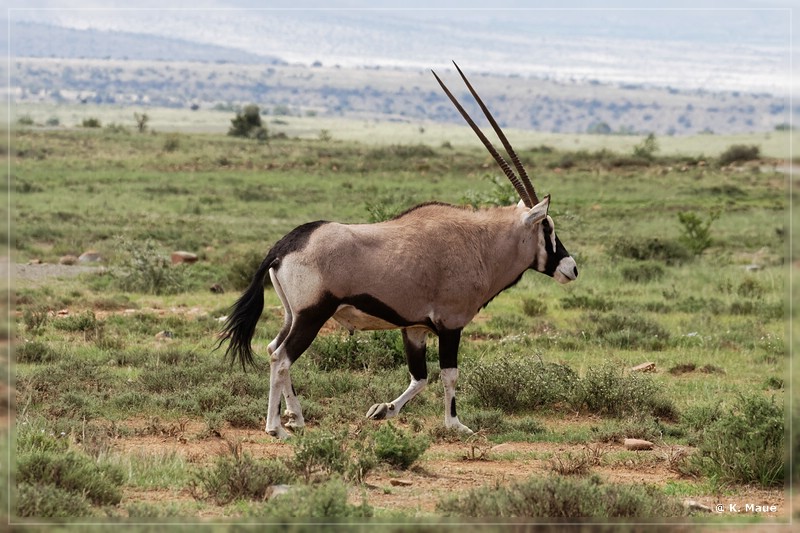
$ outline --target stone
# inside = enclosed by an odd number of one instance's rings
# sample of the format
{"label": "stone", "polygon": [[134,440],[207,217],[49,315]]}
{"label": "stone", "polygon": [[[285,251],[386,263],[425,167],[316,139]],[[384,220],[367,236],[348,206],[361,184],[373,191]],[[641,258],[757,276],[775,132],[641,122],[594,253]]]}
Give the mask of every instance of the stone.
{"label": "stone", "polygon": [[68,255],[70,254],[62,256],[59,260],[59,264],[64,265],[75,265],[79,259],[75,255]]}
{"label": "stone", "polygon": [[185,251],[174,251],[171,255],[171,261],[173,265],[178,264],[187,264],[194,263],[198,261],[198,256],[193,253]]}
{"label": "stone", "polygon": [[633,367],[629,369],[632,372],[656,372],[656,362],[646,362]]}
{"label": "stone", "polygon": [[624,445],[627,450],[635,451],[650,450],[652,449],[654,445],[652,442],[640,439],[625,438],[624,441]]}
{"label": "stone", "polygon": [[712,512],[712,508],[698,502],[694,500],[684,500],[683,505],[687,510],[692,511]]}
{"label": "stone", "polygon": [[213,293],[218,294],[222,294],[225,292],[223,287],[219,283],[215,283],[210,287],[210,291]]}
{"label": "stone", "polygon": [[154,337],[158,340],[165,340],[172,339],[174,338],[174,334],[170,331],[165,330],[158,332]]}
{"label": "stone", "polygon": [[392,478],[394,479],[390,479],[390,484],[393,486],[412,486],[413,484],[412,482],[407,480],[396,479]]}
{"label": "stone", "polygon": [[81,254],[78,258],[78,262],[82,263],[86,263],[99,262],[103,260],[99,252],[93,250],[89,250]]}

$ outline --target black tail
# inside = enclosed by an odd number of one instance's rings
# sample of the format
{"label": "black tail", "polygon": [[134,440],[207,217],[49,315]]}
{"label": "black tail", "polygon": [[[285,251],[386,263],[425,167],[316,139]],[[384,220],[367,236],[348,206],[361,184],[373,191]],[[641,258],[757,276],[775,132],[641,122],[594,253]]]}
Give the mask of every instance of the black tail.
{"label": "black tail", "polygon": [[257,366],[254,361],[251,341],[264,306],[264,299],[265,277],[269,269],[273,264],[276,258],[271,250],[255,274],[249,286],[242,294],[231,309],[220,335],[221,339],[217,347],[218,349],[226,339],[230,342],[225,353],[226,359],[230,358],[231,366],[238,359],[245,371],[247,364]]}

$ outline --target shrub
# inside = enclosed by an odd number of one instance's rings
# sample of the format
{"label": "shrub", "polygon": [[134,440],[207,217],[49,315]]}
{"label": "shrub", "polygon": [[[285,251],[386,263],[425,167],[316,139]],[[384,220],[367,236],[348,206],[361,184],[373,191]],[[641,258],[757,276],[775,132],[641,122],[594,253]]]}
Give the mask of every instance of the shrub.
{"label": "shrub", "polygon": [[87,128],[100,128],[101,124],[100,120],[96,118],[91,117],[82,120],[82,127]]}
{"label": "shrub", "polygon": [[720,415],[704,432],[701,439],[699,459],[701,467],[706,474],[714,477],[723,482],[740,483],[756,483],[762,486],[781,486],[785,480],[785,437],[783,408],[772,400],[759,395],[739,397],[733,409]]}
{"label": "shrub", "polygon": [[219,505],[225,505],[235,500],[248,499],[259,501],[263,500],[272,485],[290,483],[294,476],[280,459],[260,461],[253,458],[241,449],[241,443],[228,443],[230,453],[217,458],[213,466],[194,471],[189,482],[189,489],[194,498],[200,500],[212,500]]}
{"label": "shrub", "polygon": [[392,369],[404,364],[406,359],[400,332],[388,330],[389,331],[372,331],[355,335],[330,335],[317,337],[308,353],[308,357],[322,370],[328,371],[336,369],[349,370],[363,370]]}
{"label": "shrub", "polygon": [[231,121],[231,126],[227,135],[262,140],[267,140],[267,130],[262,124],[259,107],[252,104],[244,107],[242,111],[237,112],[236,116]]}
{"label": "shrub", "polygon": [[47,363],[56,361],[60,355],[48,344],[34,340],[18,344],[15,348],[16,361],[20,363]]}
{"label": "shrub", "polygon": [[610,363],[597,368],[590,368],[574,390],[573,403],[574,408],[584,408],[593,413],[618,417],[648,413],[661,418],[675,418],[676,412],[671,402],[660,394],[660,390],[652,378],[641,373],[624,374],[622,369]]}
{"label": "shrub", "polygon": [[622,349],[640,349],[659,350],[664,348],[669,338],[669,334],[658,322],[643,316],[614,313],[601,315],[593,313],[587,315],[587,322],[593,325],[594,329],[592,336],[599,343]]}
{"label": "shrub", "polygon": [[517,412],[531,410],[543,406],[553,407],[570,399],[578,379],[577,374],[569,367],[555,363],[546,363],[526,357],[508,357],[493,361],[479,362],[464,378],[464,390],[474,398],[481,407],[492,409],[500,409],[504,412]]}
{"label": "shrub", "polygon": [[571,478],[560,476],[551,476],[546,478],[532,478],[526,481],[511,483],[508,487],[489,486],[471,490],[465,494],[445,497],[437,503],[437,510],[449,516],[515,518],[524,517],[569,518],[583,517],[602,518],[641,518],[682,516],[685,512],[680,502],[672,499],[655,487],[644,485],[604,485],[596,478]]}
{"label": "shrub", "polygon": [[523,300],[523,311],[526,316],[533,317],[545,315],[547,312],[547,304],[540,299],[532,298],[527,298]]}
{"label": "shrub", "polygon": [[167,135],[164,141],[163,146],[163,150],[166,152],[173,152],[178,150],[180,146],[180,135],[173,133]]}
{"label": "shrub", "polygon": [[681,241],[687,249],[691,251],[694,255],[699,255],[705,250],[711,246],[712,242],[710,232],[710,228],[713,222],[719,218],[720,214],[718,209],[709,213],[709,215],[704,219],[694,213],[688,212],[682,212],[677,215],[682,227]]}
{"label": "shrub", "polygon": [[[88,457],[73,451],[59,452],[48,450],[35,450],[18,456],[16,483],[33,485],[44,483],[50,484],[66,492],[84,496],[93,503],[99,505],[116,505],[121,501],[122,495],[120,488],[124,480],[124,474],[120,468],[109,464],[95,462]],[[54,495],[57,491],[48,490],[45,494]]]}
{"label": "shrub", "polygon": [[421,435],[417,436],[410,435],[388,422],[381,425],[374,435],[374,452],[378,460],[404,470],[409,468],[425,451],[429,445],[428,439]]}
{"label": "shrub", "polygon": [[638,158],[649,160],[652,160],[659,149],[658,143],[654,134],[650,133],[642,142],[633,148],[633,155]]}
{"label": "shrub", "polygon": [[723,166],[738,162],[744,162],[758,159],[760,156],[760,150],[758,146],[754,145],[742,145],[736,144],[728,147],[725,151],[721,153],[718,160],[719,164]]}
{"label": "shrub", "polygon": [[248,287],[254,275],[264,258],[264,254],[252,250],[242,255],[236,257],[230,264],[227,275],[227,284],[235,290],[242,291]]}
{"label": "shrub", "polygon": [[284,519],[323,519],[327,522],[335,521],[344,518],[368,518],[373,516],[373,509],[364,501],[359,505],[348,504],[348,487],[342,479],[333,479],[321,484],[292,487],[290,494],[272,499],[261,507],[256,507],[244,512],[262,518],[266,516]]}
{"label": "shrub", "polygon": [[68,491],[51,484],[46,484],[23,482],[19,482],[17,487],[16,506],[16,515],[20,517],[43,518],[71,518],[89,516],[93,514],[89,503],[85,497],[79,492]]}
{"label": "shrub", "polygon": [[475,208],[490,206],[503,206],[514,205],[519,200],[519,195],[513,185],[506,179],[493,175],[487,177],[492,185],[488,191],[479,191],[469,190],[462,199],[462,203],[465,203]]}
{"label": "shrub", "polygon": [[646,262],[638,264],[623,267],[621,270],[621,274],[624,280],[627,280],[635,282],[649,282],[661,279],[664,275],[665,272],[663,267],[659,263]]}
{"label": "shrub", "polygon": [[609,253],[618,256],[639,260],[655,260],[662,261],[669,265],[678,264],[691,258],[691,252],[682,244],[672,240],[666,240],[655,238],[647,238],[639,239],[628,237],[623,237],[616,241]]}
{"label": "shrub", "polygon": [[18,118],[17,123],[21,126],[30,126],[34,125],[34,121],[30,115],[23,115]]}
{"label": "shrub", "polygon": [[88,310],[82,313],[74,315],[70,315],[53,321],[53,326],[58,330],[70,332],[88,332],[96,330],[99,326],[98,322],[95,315],[92,311]]}
{"label": "shrub", "polygon": [[346,431],[336,434],[323,430],[315,432],[307,432],[302,435],[295,436],[294,446],[295,454],[291,463],[292,469],[303,477],[307,482],[319,478],[328,478],[335,474],[341,475],[347,480],[362,480],[365,474],[375,466],[375,457],[364,445],[363,441],[350,439]]}
{"label": "shrub", "polygon": [[118,248],[121,252],[122,260],[112,267],[111,273],[117,286],[123,291],[147,293],[158,295],[176,293],[181,291],[185,282],[185,270],[172,265],[170,259],[160,252],[154,241],[148,239],[143,242],[136,242],[123,239],[118,239]]}
{"label": "shrub", "polygon": [[587,310],[602,311],[610,311],[613,307],[613,303],[605,298],[598,296],[597,297],[589,295],[570,293],[561,298],[560,304],[563,309],[571,309],[575,308]]}

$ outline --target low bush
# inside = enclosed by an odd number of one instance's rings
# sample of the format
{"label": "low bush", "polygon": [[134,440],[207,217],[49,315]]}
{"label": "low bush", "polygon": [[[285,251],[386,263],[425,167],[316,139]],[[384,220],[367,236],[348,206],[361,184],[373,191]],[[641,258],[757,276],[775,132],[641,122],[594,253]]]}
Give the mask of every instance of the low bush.
{"label": "low bush", "polygon": [[241,449],[241,443],[228,443],[230,453],[218,457],[213,466],[194,471],[189,482],[189,489],[194,498],[200,500],[212,500],[218,505],[225,505],[235,500],[249,499],[259,501],[263,500],[273,485],[290,483],[295,477],[282,460],[257,460]]}
{"label": "low bush", "polygon": [[760,148],[756,145],[747,145],[735,144],[730,146],[720,154],[718,161],[721,166],[729,165],[733,163],[749,161],[759,159],[760,155]]}
{"label": "low bush", "polygon": [[18,484],[49,484],[61,490],[43,489],[37,492],[31,492],[31,495],[61,496],[63,491],[85,497],[95,505],[116,505],[121,501],[122,495],[120,488],[124,480],[124,474],[120,468],[103,462],[96,462],[84,455],[74,451],[58,452],[50,450],[35,450],[18,456],[16,480]]}
{"label": "low bush", "polygon": [[361,505],[353,505],[348,502],[348,486],[343,480],[336,478],[320,484],[312,485],[302,485],[291,488],[289,494],[274,497],[264,504],[246,509],[244,515],[262,518],[267,517],[284,520],[299,519],[322,519],[326,522],[349,518],[368,518],[373,516],[373,509],[363,499]]}
{"label": "low bush", "polygon": [[464,381],[464,389],[482,408],[499,409],[505,412],[517,412],[531,410],[543,406],[554,407],[563,402],[569,402],[578,379],[577,374],[569,367],[555,363],[546,363],[526,357],[517,356],[479,363],[466,374]]}
{"label": "low bush", "polygon": [[785,448],[784,409],[773,399],[768,399],[760,395],[739,397],[732,410],[723,413],[706,428],[701,437],[698,459],[705,474],[723,482],[747,484],[754,483],[767,487],[784,485],[785,480]]}
{"label": "low bush", "polygon": [[185,280],[185,269],[173,266],[170,259],[159,250],[155,242],[149,239],[142,242],[136,242],[119,238],[117,247],[120,251],[121,260],[113,266],[110,272],[118,288],[124,291],[161,295],[181,292],[184,288]]}
{"label": "low bush", "polygon": [[623,280],[644,283],[659,280],[664,276],[665,270],[660,264],[651,262],[643,262],[638,264],[622,267],[620,271]]}
{"label": "low bush", "polygon": [[643,485],[602,484],[597,478],[571,478],[560,476],[552,476],[545,478],[536,477],[522,482],[512,483],[505,488],[497,485],[478,488],[461,495],[445,497],[437,503],[437,510],[448,516],[460,516],[480,518],[513,518],[528,517],[557,518],[646,518],[683,516],[685,512],[681,503],[667,496],[659,488]]}
{"label": "low bush", "polygon": [[88,501],[80,492],[69,491],[50,484],[18,482],[16,500],[16,515],[20,517],[41,518],[72,518],[90,516],[94,514]]}
{"label": "low bush", "polygon": [[378,461],[387,463],[393,466],[404,470],[409,468],[425,451],[429,445],[428,439],[421,435],[413,436],[387,422],[380,427],[374,434],[374,452]]}
{"label": "low bush", "polygon": [[586,322],[592,325],[591,337],[598,343],[621,349],[636,349],[659,350],[665,348],[671,335],[656,321],[640,315],[632,315],[616,313],[602,314],[590,313],[587,317]]}
{"label": "low bush", "polygon": [[295,453],[291,463],[291,468],[301,476],[307,482],[320,479],[327,479],[334,475],[340,475],[346,480],[362,480],[365,474],[375,466],[376,460],[374,455],[362,440],[352,439],[346,432],[334,433],[321,430],[313,432],[306,432],[302,435],[295,435],[293,445]]}
{"label": "low bush", "polygon": [[369,370],[392,369],[404,364],[406,360],[402,339],[398,331],[372,331],[350,335],[327,335],[318,337],[306,355],[321,370],[328,371],[336,369],[347,370]]}
{"label": "low bush", "polygon": [[651,260],[662,261],[668,265],[679,264],[688,260],[692,257],[690,250],[686,248],[683,244],[675,240],[654,238],[642,238],[622,237],[616,241],[607,252],[617,257],[625,257],[637,260]]}
{"label": "low bush", "polygon": [[573,399],[573,407],[578,409],[583,408],[593,413],[618,417],[649,414],[662,419],[676,419],[677,412],[672,402],[661,394],[660,389],[650,376],[640,373],[624,373],[623,368],[608,363],[598,368],[590,368],[577,385]]}

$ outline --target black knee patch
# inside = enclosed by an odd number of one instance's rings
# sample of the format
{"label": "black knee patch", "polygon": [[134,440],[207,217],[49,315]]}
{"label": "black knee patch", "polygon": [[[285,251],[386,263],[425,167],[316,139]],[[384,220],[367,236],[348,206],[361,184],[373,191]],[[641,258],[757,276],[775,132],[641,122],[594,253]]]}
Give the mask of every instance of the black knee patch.
{"label": "black knee patch", "polygon": [[454,396],[452,399],[451,397],[450,413],[451,417],[457,417],[456,404],[456,400]]}

